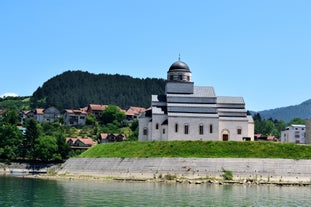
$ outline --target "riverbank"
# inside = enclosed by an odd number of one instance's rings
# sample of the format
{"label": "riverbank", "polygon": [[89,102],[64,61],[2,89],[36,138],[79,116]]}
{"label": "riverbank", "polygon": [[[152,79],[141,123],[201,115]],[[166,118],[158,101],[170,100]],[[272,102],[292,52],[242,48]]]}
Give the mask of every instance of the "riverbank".
{"label": "riverbank", "polygon": [[223,179],[225,172],[232,174],[232,179],[237,181],[246,180],[250,180],[266,182],[311,182],[311,160],[274,159],[240,158],[71,158],[65,162],[57,172],[57,174],[87,175],[123,178],[144,179],[152,179],[171,176],[176,178],[197,179],[201,179],[205,178],[212,179]]}
{"label": "riverbank", "polygon": [[[193,183],[197,184],[204,183],[227,184],[268,184],[291,185],[311,185],[311,160],[272,159],[216,158],[71,158],[61,165],[52,165],[45,168],[46,174],[26,175],[31,177],[48,179],[91,180],[97,181],[101,180],[105,181],[110,180],[118,181],[153,182],[166,182]],[[13,168],[9,168],[16,165],[7,166],[3,173],[10,173]],[[0,169],[3,169],[3,163]],[[20,166],[20,170],[24,166]]]}

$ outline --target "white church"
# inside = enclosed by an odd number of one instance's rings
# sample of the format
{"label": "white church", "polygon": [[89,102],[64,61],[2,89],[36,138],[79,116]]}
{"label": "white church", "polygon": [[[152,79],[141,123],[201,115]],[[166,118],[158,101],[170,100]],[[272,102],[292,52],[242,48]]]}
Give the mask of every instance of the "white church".
{"label": "white church", "polygon": [[254,141],[254,123],[252,117],[248,115],[245,106],[244,99],[241,97],[217,96],[216,95],[213,87],[203,86],[195,86],[192,80],[192,74],[187,64],[179,60],[173,63],[170,67],[167,73],[167,81],[164,95],[152,95],[151,108],[139,117],[139,141],[151,141],[155,140],[160,141],[180,140],[225,141],[241,141],[245,140]]}

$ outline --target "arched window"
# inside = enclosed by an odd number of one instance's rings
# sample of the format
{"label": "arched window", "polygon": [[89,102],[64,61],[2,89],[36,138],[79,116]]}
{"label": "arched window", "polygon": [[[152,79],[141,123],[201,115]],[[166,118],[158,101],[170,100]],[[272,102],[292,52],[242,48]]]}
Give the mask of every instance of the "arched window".
{"label": "arched window", "polygon": [[157,122],[155,128],[158,129],[159,129],[159,124]]}

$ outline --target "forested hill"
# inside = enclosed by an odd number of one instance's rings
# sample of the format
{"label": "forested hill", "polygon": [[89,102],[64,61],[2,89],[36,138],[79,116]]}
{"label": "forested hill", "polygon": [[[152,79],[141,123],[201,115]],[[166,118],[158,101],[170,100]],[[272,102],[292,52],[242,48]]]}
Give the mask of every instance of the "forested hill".
{"label": "forested hill", "polygon": [[129,76],[116,74],[115,75],[105,74],[93,74],[88,72],[78,71],[67,71],[52,78],[47,81],[32,94],[31,101],[33,108],[40,107],[45,108],[49,106],[54,106],[61,110],[66,109],[77,109],[86,106],[91,103],[98,104],[113,104],[125,109],[131,106],[149,107],[151,103],[151,94],[164,94],[165,80],[163,79],[148,78],[144,79],[134,78]]}
{"label": "forested hill", "polygon": [[299,118],[304,119],[311,118],[311,99],[308,100],[298,105],[291,106],[278,108],[274,109],[266,110],[258,112],[261,116],[263,119],[267,119],[271,118],[281,120],[288,122],[295,118]]}

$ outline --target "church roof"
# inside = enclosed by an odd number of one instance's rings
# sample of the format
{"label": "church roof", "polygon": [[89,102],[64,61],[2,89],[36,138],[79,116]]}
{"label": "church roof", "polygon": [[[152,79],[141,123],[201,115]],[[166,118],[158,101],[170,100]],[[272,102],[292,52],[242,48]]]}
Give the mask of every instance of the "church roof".
{"label": "church roof", "polygon": [[232,97],[220,96],[218,97],[217,98],[217,103],[222,104],[245,104],[243,97]]}
{"label": "church roof", "polygon": [[194,86],[194,89],[193,94],[167,94],[167,96],[174,97],[183,97],[181,96],[188,97],[216,97],[215,92],[213,87],[205,86]]}
{"label": "church roof", "polygon": [[179,60],[179,61],[174,62],[170,67],[168,72],[174,72],[172,71],[181,72],[191,72],[188,65],[185,63]]}

